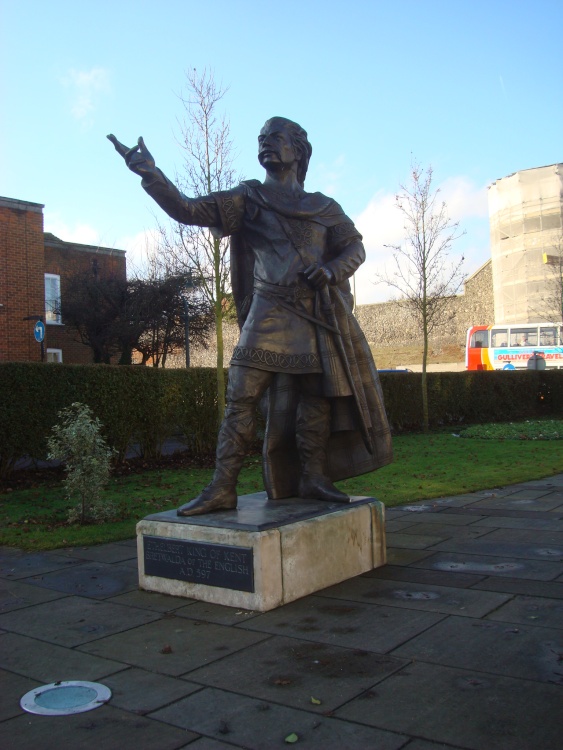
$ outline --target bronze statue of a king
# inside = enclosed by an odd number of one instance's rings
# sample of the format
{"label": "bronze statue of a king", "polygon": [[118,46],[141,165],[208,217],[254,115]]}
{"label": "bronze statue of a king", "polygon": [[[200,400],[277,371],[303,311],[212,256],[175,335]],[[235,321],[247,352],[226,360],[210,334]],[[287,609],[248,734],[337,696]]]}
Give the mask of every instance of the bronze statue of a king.
{"label": "bronze statue of a king", "polygon": [[306,193],[304,182],[312,150],[306,131],[295,122],[276,116],[266,122],[258,137],[258,158],[266,173],[265,181],[249,180],[232,189],[194,198],[185,197],[159,169],[141,137],[135,147],[128,149],[112,135],[108,136],[130,169],[141,177],[143,188],[175,221],[208,228],[230,238],[232,287],[240,325],[240,338],[230,361],[226,411],[219,432],[214,476],[210,484],[194,499],[177,510],[179,516],[188,516],[237,507],[236,481],[254,434],[257,406],[264,396],[267,409],[263,456],[264,483],[269,499],[292,497],[349,503],[349,497],[336,488],[332,482],[379,468],[392,460],[391,438],[378,375],[368,344],[352,312],[353,301],[349,279],[366,258],[361,235],[336,202],[320,193]]}

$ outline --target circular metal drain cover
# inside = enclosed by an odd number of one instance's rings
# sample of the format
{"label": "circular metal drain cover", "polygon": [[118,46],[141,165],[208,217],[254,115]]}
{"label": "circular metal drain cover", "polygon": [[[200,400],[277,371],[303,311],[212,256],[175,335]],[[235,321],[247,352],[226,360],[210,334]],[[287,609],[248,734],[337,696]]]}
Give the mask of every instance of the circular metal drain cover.
{"label": "circular metal drain cover", "polygon": [[26,711],[33,714],[55,716],[70,715],[95,709],[108,702],[111,697],[111,690],[105,686],[98,683],[83,681],[62,681],[39,687],[25,694],[20,701],[20,706]]}

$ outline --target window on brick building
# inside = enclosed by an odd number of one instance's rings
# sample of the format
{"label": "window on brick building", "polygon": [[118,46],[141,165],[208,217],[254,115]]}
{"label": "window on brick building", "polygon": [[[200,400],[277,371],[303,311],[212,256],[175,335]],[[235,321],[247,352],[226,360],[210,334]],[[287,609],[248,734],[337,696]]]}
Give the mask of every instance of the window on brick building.
{"label": "window on brick building", "polygon": [[45,274],[45,319],[46,323],[57,324],[61,324],[60,305],[60,276],[55,274]]}
{"label": "window on brick building", "polygon": [[55,363],[62,363],[63,361],[62,350],[60,349],[46,348],[46,362]]}

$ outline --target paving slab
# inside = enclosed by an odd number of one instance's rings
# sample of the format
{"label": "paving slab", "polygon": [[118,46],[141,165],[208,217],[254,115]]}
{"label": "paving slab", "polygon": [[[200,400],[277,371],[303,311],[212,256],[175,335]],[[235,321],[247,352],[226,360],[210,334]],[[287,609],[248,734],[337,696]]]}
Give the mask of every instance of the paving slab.
{"label": "paving slab", "polygon": [[486,508],[494,510],[504,509],[509,510],[522,510],[528,512],[544,511],[543,512],[554,510],[563,506],[563,496],[559,493],[523,491],[499,498],[486,498],[473,504],[472,507],[478,510],[482,508]]}
{"label": "paving slab", "polygon": [[177,597],[157,592],[150,592],[137,589],[106,599],[108,601],[126,606],[135,607],[142,609],[164,613],[174,611],[189,604],[194,604],[196,600],[187,599],[183,597]]}
{"label": "paving slab", "polygon": [[401,533],[387,533],[386,536],[387,543],[391,548],[412,549],[426,549],[443,541],[443,537],[425,535],[421,532],[420,534],[416,533],[407,534]]}
{"label": "paving slab", "polygon": [[66,596],[64,593],[47,590],[32,586],[20,581],[5,580],[0,580],[0,613],[8,612],[13,610],[20,609],[36,604]]}
{"label": "paving slab", "polygon": [[210,738],[200,737],[200,738],[180,749],[181,750],[233,750],[233,748],[242,748],[242,746],[231,743],[224,743]]}
{"label": "paving slab", "polygon": [[559,599],[563,599],[563,582],[553,581],[541,581],[495,577],[487,577],[478,582],[473,585],[475,589],[525,595]]}
{"label": "paving slab", "polygon": [[463,526],[471,524],[483,517],[476,512],[472,513],[464,508],[459,509],[455,508],[451,508],[443,509],[437,508],[432,511],[425,510],[416,514],[416,523],[438,524],[445,525]]}
{"label": "paving slab", "polygon": [[409,581],[415,583],[421,583],[440,586],[452,586],[458,588],[467,588],[473,586],[485,578],[481,575],[465,574],[457,572],[453,572],[433,570],[428,570],[401,566],[387,565],[362,575],[361,578],[372,578],[397,581]]}
{"label": "paving slab", "polygon": [[509,529],[550,530],[554,532],[563,532],[563,521],[550,518],[538,518],[535,513],[533,516],[528,515],[524,517],[505,516],[495,515],[486,517],[476,522],[472,528],[482,527],[492,527],[496,529],[504,528]]}
{"label": "paving slab", "polygon": [[517,596],[494,612],[488,615],[488,619],[527,625],[534,625],[553,628],[563,628],[563,600],[526,596]]}
{"label": "paving slab", "polygon": [[516,486],[511,489],[513,490],[506,495],[509,499],[527,501],[529,500],[534,501],[557,493],[550,488],[544,486],[534,485],[531,484],[526,486]]}
{"label": "paving slab", "polygon": [[138,588],[138,580],[137,569],[129,567],[124,564],[83,563],[65,570],[60,570],[42,575],[37,575],[26,579],[26,583],[63,592],[98,599],[103,599]]}
{"label": "paving slab", "polygon": [[230,654],[268,637],[265,633],[253,633],[227,627],[182,618],[172,617],[138,627],[125,633],[107,637],[79,647],[80,651],[160,673],[177,676]]}
{"label": "paving slab", "polygon": [[350,648],[386,653],[444,618],[442,614],[418,611],[406,611],[397,607],[375,605],[343,600],[336,601],[328,597],[310,596],[256,617],[238,626],[237,629],[245,629],[293,637]]}
{"label": "paving slab", "polygon": [[475,555],[443,552],[433,554],[410,564],[416,567],[429,568],[435,570],[503,576],[541,580],[553,580],[559,575],[561,568],[560,564],[553,562],[547,562],[528,559],[504,557],[500,558],[484,555]]}
{"label": "paving slab", "polygon": [[461,668],[559,685],[563,685],[563,634],[560,629],[480,620],[451,616],[392,652],[396,656]]}
{"label": "paving slab", "polygon": [[448,744],[431,742],[423,740],[416,739],[409,742],[402,750],[458,750],[453,746]]}
{"label": "paving slab", "polygon": [[56,681],[75,680],[97,681],[106,676],[122,670],[124,665],[116,661],[109,660],[57,645],[39,641],[29,637],[13,633],[6,633],[1,636],[0,667],[6,670],[37,681],[40,684],[49,684]]}
{"label": "paving slab", "polygon": [[479,618],[498,608],[510,600],[510,595],[480,592],[468,589],[404,582],[398,583],[379,579],[357,578],[324,590],[322,596],[359,601],[366,601],[371,603],[408,609],[454,614],[468,617]]}
{"label": "paving slab", "polygon": [[129,630],[145,623],[160,619],[160,613],[143,610],[100,601],[90,600],[79,597],[66,597],[12,612],[0,615],[0,627],[7,631],[18,633],[52,643],[66,646],[70,648],[111,634]]}
{"label": "paving slab", "polygon": [[0,722],[19,715],[24,712],[19,703],[20,699],[24,694],[40,686],[38,682],[22,676],[8,672],[4,670],[0,670],[0,683],[3,687],[0,691]]}
{"label": "paving slab", "polygon": [[26,714],[0,724],[0,747],[22,750],[58,750],[74,747],[84,750],[153,750],[178,750],[186,745],[189,740],[197,738],[197,734],[158,722],[107,705],[90,712],[62,717],[49,717]]}
{"label": "paving slab", "polygon": [[138,715],[145,715],[174,702],[201,689],[201,685],[192,683],[184,680],[132,667],[114,675],[104,678],[104,684],[112,690],[111,705],[134,713]]}
{"label": "paving slab", "polygon": [[415,550],[408,550],[389,547],[387,549],[387,563],[393,565],[402,565],[407,566],[413,563],[424,559],[433,554],[432,552]]}
{"label": "paving slab", "polygon": [[415,519],[419,514],[424,512],[435,513],[440,512],[442,508],[430,500],[426,501],[418,501],[401,505],[397,509],[406,514],[409,515]]}
{"label": "paving slab", "polygon": [[415,519],[408,518],[405,520],[401,519],[393,520],[386,520],[385,528],[387,533],[396,532],[401,531],[407,528],[413,528],[413,522]]}
{"label": "paving slab", "polygon": [[360,697],[336,712],[336,716],[393,731],[399,731],[438,743],[445,743],[472,750],[561,750],[561,739],[561,689],[554,685],[538,683],[531,685],[529,681],[482,674],[475,670],[461,670],[434,664],[415,663],[380,684],[365,697]]}
{"label": "paving slab", "polygon": [[402,506],[396,506],[398,507],[387,508],[386,506],[385,513],[385,517],[386,521],[394,520],[402,518],[408,518],[409,514],[402,510]]}
{"label": "paving slab", "polygon": [[531,544],[494,541],[487,539],[472,540],[462,539],[450,539],[434,545],[433,549],[441,551],[506,558],[554,561],[559,562],[563,561],[563,546],[543,545],[536,542]]}
{"label": "paving slab", "polygon": [[293,733],[298,736],[297,747],[328,750],[365,750],[370,747],[379,750],[399,750],[405,743],[406,738],[402,735],[314,714],[286,706],[282,706],[216,689],[208,688],[150,715],[161,721],[252,750],[270,750],[277,747],[286,747],[285,738]]}
{"label": "paving slab", "polygon": [[432,506],[438,508],[449,508],[470,506],[484,497],[493,495],[496,496],[500,493],[472,493],[468,494],[448,497],[434,499],[429,501]]}
{"label": "paving slab", "polygon": [[529,528],[524,526],[520,528],[503,528],[489,529],[489,532],[483,540],[489,543],[496,542],[526,544],[536,547],[556,546],[563,550],[563,531],[558,531],[546,529]]}
{"label": "paving slab", "polygon": [[204,602],[196,602],[195,604],[177,609],[174,613],[179,617],[187,617],[192,619],[224,625],[236,625],[260,614],[259,612],[239,608]]}
{"label": "paving slab", "polygon": [[460,508],[450,508],[448,512],[452,515],[457,515],[474,518],[499,517],[528,518],[548,520],[551,521],[563,519],[563,511],[556,510],[548,511],[536,510],[530,513],[530,510],[522,509],[521,510],[497,509],[482,507],[476,508],[471,506]]}
{"label": "paving slab", "polygon": [[418,523],[410,526],[402,532],[406,535],[430,535],[434,537],[439,537],[440,541],[450,538],[472,539],[488,535],[492,532],[492,528],[477,526],[476,522],[468,525],[458,525],[434,523]]}
{"label": "paving slab", "polygon": [[407,661],[357,649],[350,649],[284,637],[274,637],[269,640],[255,645],[211,665],[190,672],[187,678],[191,681],[230,691],[236,686],[236,692],[260,699],[321,714],[331,711],[362,693],[368,688],[404,666]]}
{"label": "paving slab", "polygon": [[64,554],[70,557],[77,558],[81,560],[97,561],[107,563],[114,563],[132,559],[137,560],[136,548],[132,546],[125,546],[121,544],[113,543],[87,547],[79,547],[66,549]]}
{"label": "paving slab", "polygon": [[4,578],[12,580],[27,578],[31,576],[39,575],[62,569],[70,568],[74,566],[79,565],[80,561],[61,554],[37,553],[28,553],[3,547],[0,550],[0,578]]}
{"label": "paving slab", "polygon": [[114,542],[114,544],[122,546],[131,547],[135,549],[136,551],[137,547],[137,541],[135,537],[133,538]]}

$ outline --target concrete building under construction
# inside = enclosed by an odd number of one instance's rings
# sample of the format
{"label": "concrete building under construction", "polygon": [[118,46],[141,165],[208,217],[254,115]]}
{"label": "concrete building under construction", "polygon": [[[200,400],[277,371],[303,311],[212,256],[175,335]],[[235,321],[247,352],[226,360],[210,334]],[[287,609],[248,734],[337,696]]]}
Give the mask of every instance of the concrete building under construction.
{"label": "concrete building under construction", "polygon": [[561,262],[563,250],[563,163],[518,171],[493,183],[489,189],[489,199],[492,271],[495,323],[536,322],[561,319],[561,309],[550,301],[550,288],[556,283],[557,273],[561,274]]}

